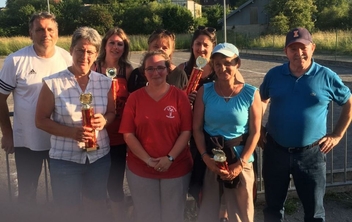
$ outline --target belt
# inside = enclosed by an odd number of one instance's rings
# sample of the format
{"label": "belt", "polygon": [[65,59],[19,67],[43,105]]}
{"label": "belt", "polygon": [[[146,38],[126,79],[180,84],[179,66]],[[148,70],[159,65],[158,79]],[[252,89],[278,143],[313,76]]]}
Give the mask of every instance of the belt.
{"label": "belt", "polygon": [[277,148],[287,151],[289,153],[299,153],[314,147],[318,145],[319,143],[319,141],[317,141],[309,145],[301,147],[286,147],[282,146],[275,141],[271,136],[271,135],[267,133],[267,139],[271,139],[275,145],[275,148]]}

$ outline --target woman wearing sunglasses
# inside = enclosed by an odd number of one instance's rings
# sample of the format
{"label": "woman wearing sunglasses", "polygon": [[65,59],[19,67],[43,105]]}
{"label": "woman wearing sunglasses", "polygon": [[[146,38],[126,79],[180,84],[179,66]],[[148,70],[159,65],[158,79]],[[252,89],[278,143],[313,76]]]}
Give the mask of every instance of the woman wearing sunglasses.
{"label": "woman wearing sunglasses", "polygon": [[170,73],[170,68],[171,64],[169,56],[162,50],[147,52],[143,59],[141,67],[148,82],[147,85],[130,94],[125,107],[119,132],[124,134],[124,138],[129,148],[128,150],[126,174],[134,206],[134,213],[135,217],[133,221],[140,222],[177,222],[184,221],[184,212],[191,168],[192,170],[192,158],[188,147],[188,143],[191,133],[192,118],[191,107],[187,97],[184,92],[166,82],[166,78]]}
{"label": "woman wearing sunglasses", "polygon": [[[162,29],[158,29],[151,34],[148,39],[148,51],[163,50],[172,60],[172,55],[175,49],[175,34],[167,30]],[[181,69],[177,67],[171,63],[170,68],[171,72],[168,75],[166,80],[170,85],[174,85],[178,88],[183,89],[186,87],[188,80],[186,73]],[[143,74],[144,70],[139,67],[139,68],[134,69],[128,82],[128,89],[130,93],[146,85],[147,81],[146,77]]]}

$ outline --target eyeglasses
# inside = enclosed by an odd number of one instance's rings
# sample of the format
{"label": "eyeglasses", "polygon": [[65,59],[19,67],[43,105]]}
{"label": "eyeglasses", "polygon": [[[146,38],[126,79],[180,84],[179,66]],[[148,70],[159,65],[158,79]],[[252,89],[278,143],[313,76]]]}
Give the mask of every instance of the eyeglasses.
{"label": "eyeglasses", "polygon": [[160,73],[164,71],[167,67],[163,66],[159,66],[155,67],[148,67],[144,69],[146,73],[151,74],[155,73],[153,72],[156,71],[158,72],[156,73]]}
{"label": "eyeglasses", "polygon": [[152,34],[152,35],[155,34],[161,34],[163,33],[167,35],[174,40],[175,40],[175,34],[167,30],[163,29],[159,29],[155,30]]}
{"label": "eyeglasses", "polygon": [[205,30],[211,33],[215,33],[216,31],[216,29],[212,27],[200,26],[198,26],[198,30],[202,31]]}
{"label": "eyeglasses", "polygon": [[80,56],[82,56],[86,54],[86,52],[89,58],[90,58],[96,54],[97,53],[90,50],[79,49],[75,49],[76,53]]}

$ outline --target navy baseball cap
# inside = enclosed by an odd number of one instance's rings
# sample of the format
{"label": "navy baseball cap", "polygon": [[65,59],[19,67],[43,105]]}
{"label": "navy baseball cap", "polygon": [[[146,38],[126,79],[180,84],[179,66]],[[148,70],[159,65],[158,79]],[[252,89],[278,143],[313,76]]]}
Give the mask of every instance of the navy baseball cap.
{"label": "navy baseball cap", "polygon": [[286,37],[285,48],[294,43],[301,43],[305,45],[308,45],[313,42],[312,39],[312,37],[308,30],[304,28],[295,28],[293,29],[287,33]]}

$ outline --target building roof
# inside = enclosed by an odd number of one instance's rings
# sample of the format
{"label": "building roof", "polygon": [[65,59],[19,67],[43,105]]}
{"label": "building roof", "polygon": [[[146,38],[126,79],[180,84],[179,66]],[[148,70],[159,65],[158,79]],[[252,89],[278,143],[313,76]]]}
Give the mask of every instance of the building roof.
{"label": "building roof", "polygon": [[[249,5],[254,3],[254,0],[248,0],[248,1],[244,3],[235,10],[231,11],[231,13],[226,16],[226,19],[232,16],[237,13],[241,12],[243,9]],[[223,23],[223,18],[221,19],[219,19],[218,23],[221,24]]]}

